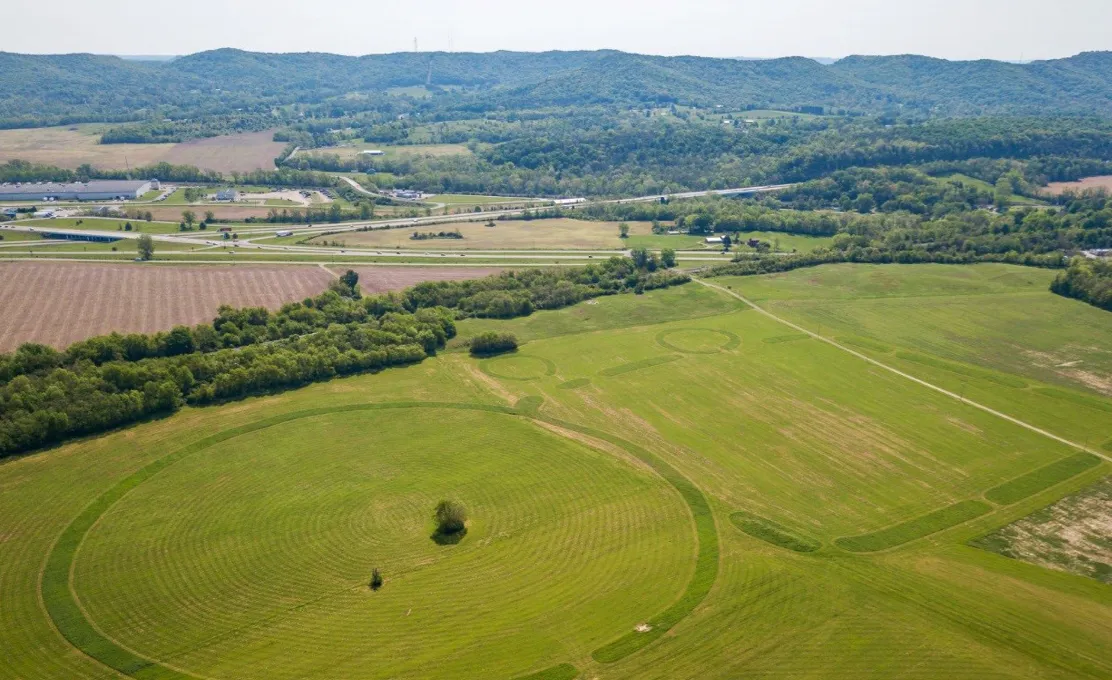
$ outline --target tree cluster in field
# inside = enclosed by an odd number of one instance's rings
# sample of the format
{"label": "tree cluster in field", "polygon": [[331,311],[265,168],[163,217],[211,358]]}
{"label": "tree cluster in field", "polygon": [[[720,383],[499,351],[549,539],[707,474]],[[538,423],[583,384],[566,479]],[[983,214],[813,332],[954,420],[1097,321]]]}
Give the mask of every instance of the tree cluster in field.
{"label": "tree cluster in field", "polygon": [[469,342],[470,354],[477,356],[491,356],[516,350],[518,346],[518,342],[516,336],[510,333],[491,331],[476,334]]}
{"label": "tree cluster in field", "polygon": [[455,282],[424,282],[406,291],[408,303],[417,307],[440,306],[458,310],[461,315],[492,318],[508,318],[527,315],[538,309],[558,309],[594,297],[629,292],[635,292],[678,285],[691,280],[686,274],[667,270],[649,271],[628,258],[613,257],[605,261],[580,268],[533,269],[507,272],[486,278]]}
{"label": "tree cluster in field", "polygon": [[466,508],[462,503],[452,500],[441,500],[435,508],[433,517],[436,524],[436,533],[443,535],[458,534],[465,531],[468,517]]}
{"label": "tree cluster in field", "polygon": [[449,239],[463,239],[464,237],[458,228],[452,231],[428,232],[415,232],[409,237],[413,240]]}
{"label": "tree cluster in field", "polygon": [[1112,311],[1112,259],[1090,259],[1078,257],[1074,259],[1066,270],[1058,275],[1051,285],[1051,291],[1060,295],[1077,299],[1108,311]]}
{"label": "tree cluster in field", "polygon": [[184,404],[204,404],[295,387],[340,376],[421,361],[441,348],[455,333],[454,319],[469,316],[508,317],[526,315],[537,309],[554,309],[592,297],[685,283],[689,277],[671,273],[640,270],[627,258],[613,258],[605,263],[556,271],[523,270],[471,281],[423,283],[400,293],[360,296],[357,275],[349,271],[321,295],[285,305],[275,313],[261,307],[235,308],[222,306],[213,322],[152,334],[110,334],[75,343],[63,351],[28,343],[12,353],[0,355],[0,457],[116,427],[177,410]]}

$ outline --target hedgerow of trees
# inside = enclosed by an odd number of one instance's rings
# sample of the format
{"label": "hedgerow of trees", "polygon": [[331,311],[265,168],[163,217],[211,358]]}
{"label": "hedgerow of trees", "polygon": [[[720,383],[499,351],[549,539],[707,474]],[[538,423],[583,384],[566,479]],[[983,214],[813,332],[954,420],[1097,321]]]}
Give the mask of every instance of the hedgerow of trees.
{"label": "hedgerow of trees", "polygon": [[345,275],[322,294],[283,306],[277,313],[260,307],[221,307],[214,322],[152,334],[110,334],[75,343],[62,352],[39,344],[25,344],[13,353],[0,355],[0,457],[174,412],[185,404],[205,404],[295,387],[330,378],[420,361],[438,351],[455,333],[455,319],[473,316],[503,318],[526,315],[537,309],[555,309],[592,297],[681,284],[690,278],[676,272],[639,270],[629,258],[613,258],[582,268],[516,271],[471,281],[423,283],[401,292],[361,297],[355,279]]}

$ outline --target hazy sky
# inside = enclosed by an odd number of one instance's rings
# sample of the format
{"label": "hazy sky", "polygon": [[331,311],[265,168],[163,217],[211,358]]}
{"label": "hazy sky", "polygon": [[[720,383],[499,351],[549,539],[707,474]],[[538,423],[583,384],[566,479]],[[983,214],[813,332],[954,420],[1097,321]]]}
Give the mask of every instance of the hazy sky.
{"label": "hazy sky", "polygon": [[412,50],[415,36],[421,50],[483,51],[611,48],[651,54],[766,57],[795,55],[838,58],[849,54],[917,53],[954,59],[992,58],[1010,60],[1064,57],[1085,50],[1112,50],[1111,0],[819,0],[562,0],[554,2],[515,0],[195,0],[178,4],[151,0],[15,0],[7,3],[1,50],[32,53],[182,54],[227,46],[258,51],[322,51],[361,54]]}

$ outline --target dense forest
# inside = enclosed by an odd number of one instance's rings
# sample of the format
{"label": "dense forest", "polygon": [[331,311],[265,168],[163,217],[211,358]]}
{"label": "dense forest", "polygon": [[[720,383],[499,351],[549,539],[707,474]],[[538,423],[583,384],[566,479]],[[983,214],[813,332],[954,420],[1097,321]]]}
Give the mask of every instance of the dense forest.
{"label": "dense forest", "polygon": [[917,56],[849,57],[827,66],[805,58],[750,60],[649,56],[610,51],[522,53],[402,53],[353,57],[322,53],[268,54],[222,49],[185,56],[168,62],[142,62],[85,54],[51,55],[0,54],[0,126],[13,127],[93,121],[156,121],[236,113],[264,115],[293,104],[320,105],[335,114],[391,106],[385,93],[393,88],[424,87],[444,107],[476,112],[558,106],[691,104],[702,107],[781,108],[819,112],[932,116],[1007,113],[1105,113],[1112,102],[1112,53],[1084,53],[1070,58],[1019,64],[992,61],[956,62]]}
{"label": "dense forest", "polygon": [[30,343],[0,358],[0,458],[174,411],[186,404],[204,404],[299,386],[339,376],[421,361],[443,347],[455,334],[454,319],[472,317],[507,318],[531,314],[535,309],[556,309],[593,297],[679,285],[690,280],[685,274],[639,267],[632,259],[618,257],[585,267],[554,270],[522,270],[471,281],[423,283],[400,293],[361,296],[356,273],[349,271],[321,295],[285,305],[275,313],[263,308],[221,308],[213,322],[154,334],[112,334],[79,342],[62,351]]}

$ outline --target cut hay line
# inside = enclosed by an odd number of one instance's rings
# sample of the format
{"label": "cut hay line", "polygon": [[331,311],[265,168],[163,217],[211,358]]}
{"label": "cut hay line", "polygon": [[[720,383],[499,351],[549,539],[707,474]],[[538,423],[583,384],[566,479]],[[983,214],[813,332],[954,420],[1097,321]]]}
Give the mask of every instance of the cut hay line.
{"label": "cut hay line", "polygon": [[893,548],[955,526],[990,512],[992,508],[986,503],[975,500],[965,500],[916,518],[873,532],[856,536],[837,538],[834,543],[839,547],[852,552],[873,552]]}
{"label": "cut hay line", "polygon": [[899,351],[895,354],[898,358],[971,378],[984,380],[1003,386],[1021,389],[1027,387],[1027,382],[1013,376],[998,374],[969,366],[962,365],[940,359],[906,351]]}
{"label": "cut hay line", "polygon": [[845,344],[882,353],[890,353],[894,350],[889,346],[885,344],[871,339],[858,336],[843,336],[836,339]]}
{"label": "cut hay line", "polygon": [[[719,329],[703,328],[681,328],[662,331],[656,335],[657,343],[670,350],[686,354],[698,354],[702,355],[715,354],[721,351],[736,349],[741,343],[740,337],[729,331]],[[677,334],[695,332],[716,334],[725,338],[725,342],[715,349],[709,350],[700,350],[682,347],[673,344],[668,341],[669,337]]]}
{"label": "cut hay line", "polygon": [[588,378],[578,378],[559,384],[557,388],[566,390],[577,389],[591,384],[591,380]]}
{"label": "cut hay line", "polygon": [[786,334],[788,335],[782,335],[765,338],[761,341],[768,344],[776,344],[810,339],[808,335],[802,334]]}
{"label": "cut hay line", "polygon": [[[596,650],[591,655],[598,661],[606,663],[622,659],[653,642],[695,609],[710,591],[718,574],[718,539],[713,513],[704,495],[695,485],[664,460],[647,450],[613,435],[561,420],[524,413],[514,408],[492,405],[446,402],[403,401],[326,407],[295,411],[226,430],[197,441],[149,464],[121,480],[103,493],[74,518],[52,546],[40,578],[39,588],[43,603],[58,632],[73,646],[91,658],[124,675],[145,680],[196,680],[193,676],[127,649],[101,632],[86,616],[72,588],[71,575],[78,550],[92,528],[106,512],[130,491],[183,458],[230,439],[303,418],[340,413],[410,408],[457,409],[525,417],[590,436],[620,447],[649,466],[678,492],[692,514],[698,547],[694,574],[680,598],[660,614],[647,622],[653,627],[650,633],[632,632]],[[568,673],[576,670],[569,663],[545,670],[539,677],[558,680],[577,677]]]}
{"label": "cut hay line", "polygon": [[667,356],[655,357],[625,364],[605,369],[600,371],[598,375],[607,376],[616,376],[635,371],[669,363],[683,358],[677,355],[665,355]]}
{"label": "cut hay line", "polygon": [[737,511],[730,515],[731,522],[740,530],[748,535],[776,546],[801,553],[812,552],[819,549],[822,545],[820,541],[799,534],[772,520],[744,511]]}
{"label": "cut hay line", "polygon": [[[492,377],[499,379],[517,381],[530,381],[539,379],[543,377],[554,375],[556,371],[556,365],[551,361],[545,358],[531,355],[512,354],[488,359],[480,361],[480,370]],[[519,365],[533,363],[533,370],[527,370],[524,375],[512,375],[498,372],[494,367],[507,364],[511,366],[515,364]]]}
{"label": "cut hay line", "polygon": [[1033,391],[1045,396],[1061,400],[1070,402],[1077,405],[1101,411],[1112,413],[1112,403],[1099,398],[1075,393],[1064,389],[1049,387],[1036,387]]}
{"label": "cut hay line", "polygon": [[535,673],[524,676],[520,676],[515,680],[573,680],[579,676],[579,672],[576,667],[570,664],[562,664]]}
{"label": "cut hay line", "polygon": [[1047,465],[991,489],[984,494],[986,499],[1000,505],[1010,505],[1067,480],[1082,472],[1100,464],[1101,460],[1096,456],[1082,452]]}

